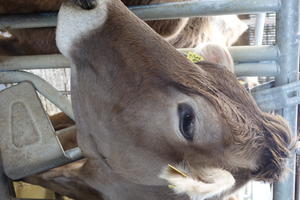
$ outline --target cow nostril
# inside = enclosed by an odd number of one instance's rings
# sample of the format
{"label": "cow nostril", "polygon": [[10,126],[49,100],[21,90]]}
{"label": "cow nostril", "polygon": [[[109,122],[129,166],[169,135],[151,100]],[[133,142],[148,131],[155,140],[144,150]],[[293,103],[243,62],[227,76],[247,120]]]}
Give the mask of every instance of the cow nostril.
{"label": "cow nostril", "polygon": [[75,0],[75,4],[82,8],[82,9],[89,10],[90,10],[96,7],[97,4],[96,0]]}

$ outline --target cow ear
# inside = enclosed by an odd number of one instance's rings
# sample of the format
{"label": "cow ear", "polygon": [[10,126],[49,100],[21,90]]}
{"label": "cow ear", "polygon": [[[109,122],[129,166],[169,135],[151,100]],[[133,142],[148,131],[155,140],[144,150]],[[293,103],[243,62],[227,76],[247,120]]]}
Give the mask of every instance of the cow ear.
{"label": "cow ear", "polygon": [[[231,173],[225,170],[218,168],[203,168],[191,170],[190,172],[183,175],[181,174],[172,172],[169,168],[164,168],[159,177],[166,180],[170,183],[169,188],[178,194],[186,194],[192,199],[205,199],[217,196],[229,189],[235,184],[235,180]],[[184,171],[184,169],[180,169],[180,167],[176,168]]]}
{"label": "cow ear", "polygon": [[225,66],[226,68],[232,72],[234,72],[234,64],[233,59],[230,53],[226,47],[216,44],[208,43],[207,44],[203,44],[199,46],[195,49],[195,52],[203,57],[205,61],[217,64],[221,66]]}

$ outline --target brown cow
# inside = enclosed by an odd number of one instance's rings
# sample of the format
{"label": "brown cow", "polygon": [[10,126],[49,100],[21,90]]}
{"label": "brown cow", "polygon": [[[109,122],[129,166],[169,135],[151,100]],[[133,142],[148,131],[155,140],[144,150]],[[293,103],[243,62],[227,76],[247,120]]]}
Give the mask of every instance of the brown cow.
{"label": "brown cow", "polygon": [[[190,47],[194,47],[203,42],[211,42],[231,46],[248,27],[236,17],[238,16],[230,15],[228,16],[202,17],[176,19],[172,20],[149,21],[147,22],[151,27],[165,38],[169,42],[174,46],[178,48]],[[39,28],[37,29],[24,29],[8,30],[12,34],[11,38],[0,39],[0,55],[23,55],[59,53],[55,44],[55,28]],[[0,14],[26,13],[50,11],[54,11],[58,9],[63,0],[32,0],[20,1],[8,0],[0,4]],[[183,0],[122,0],[123,3],[128,6],[142,5],[180,1],[185,1]]]}
{"label": "brown cow", "polygon": [[[75,172],[87,161],[84,159],[79,161],[54,169],[48,171],[41,174],[35,175],[27,178],[23,181],[30,183],[46,187],[60,194],[68,196],[78,200],[84,200],[88,198],[90,200],[97,199],[101,199],[101,193],[96,191],[88,185],[84,183],[76,177],[77,173],[73,173]],[[233,62],[232,58],[227,49],[221,46],[214,44],[204,44],[195,51],[207,61],[215,63],[226,66],[229,70],[233,71]],[[53,126],[56,131],[66,128],[69,128],[66,133],[59,135],[60,142],[65,150],[76,147],[78,145],[76,139],[76,129],[70,129],[69,127],[73,126],[75,123],[69,117],[62,113],[57,114],[49,117]]]}
{"label": "brown cow", "polygon": [[[67,170],[62,181],[67,182],[73,179],[86,185],[99,195],[99,199],[189,199],[223,199],[251,179],[271,182],[279,179],[285,168],[285,162],[290,152],[291,140],[288,126],[281,117],[260,111],[252,98],[238,82],[233,74],[222,66],[201,61],[197,66],[189,61],[134,15],[119,0],[97,0],[97,7],[91,10],[83,10],[71,3],[63,4],[59,14],[57,36],[57,43],[60,50],[72,63],[72,99],[78,132],[78,143],[87,160],[73,170]],[[166,169],[167,164],[172,164],[184,172],[189,177],[183,177]],[[169,189],[166,180],[173,185],[173,189]]]}

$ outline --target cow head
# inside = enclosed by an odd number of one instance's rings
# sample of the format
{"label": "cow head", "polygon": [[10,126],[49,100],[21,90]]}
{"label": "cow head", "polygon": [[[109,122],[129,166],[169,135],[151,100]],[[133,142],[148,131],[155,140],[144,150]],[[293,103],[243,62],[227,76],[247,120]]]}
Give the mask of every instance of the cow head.
{"label": "cow head", "polygon": [[[251,179],[267,181],[278,180],[284,169],[284,163],[289,154],[291,141],[289,129],[285,121],[280,117],[260,111],[252,98],[238,82],[234,74],[221,65],[204,62],[193,64],[166,42],[142,21],[135,16],[119,0],[97,0],[95,8],[86,11],[70,2],[63,5],[59,13],[57,32],[57,44],[60,50],[72,62],[72,98],[76,121],[79,130],[78,143],[88,160],[99,160],[108,167],[106,172],[100,171],[99,173],[115,174],[130,182],[140,185],[163,186],[162,190],[169,192],[165,179],[175,186],[174,190],[179,193],[187,193],[190,197],[202,199],[213,197],[234,190]],[[189,177],[183,177],[165,168],[170,163],[185,173]]]}

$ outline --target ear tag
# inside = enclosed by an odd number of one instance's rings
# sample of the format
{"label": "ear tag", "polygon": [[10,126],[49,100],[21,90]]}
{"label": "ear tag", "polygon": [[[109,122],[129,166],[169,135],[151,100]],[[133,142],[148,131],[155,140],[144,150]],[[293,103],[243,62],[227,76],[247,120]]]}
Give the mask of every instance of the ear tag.
{"label": "ear tag", "polygon": [[168,188],[171,189],[175,189],[177,187],[174,185],[168,185]]}
{"label": "ear tag", "polygon": [[[173,166],[169,164],[168,165],[168,169],[171,173],[180,175],[181,176],[185,178],[189,176],[187,175],[183,172]],[[173,189],[177,186],[172,185],[168,185],[169,189]]]}
{"label": "ear tag", "polygon": [[196,53],[192,52],[193,51],[188,51],[186,57],[191,61],[194,63],[195,63],[205,60],[204,57],[201,56]]}
{"label": "ear tag", "polygon": [[182,176],[183,177],[187,177],[189,176],[184,173],[180,171],[180,170],[169,164],[168,165],[168,169],[169,169],[171,173],[176,174],[178,174]]}

